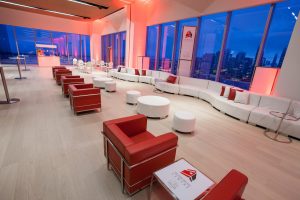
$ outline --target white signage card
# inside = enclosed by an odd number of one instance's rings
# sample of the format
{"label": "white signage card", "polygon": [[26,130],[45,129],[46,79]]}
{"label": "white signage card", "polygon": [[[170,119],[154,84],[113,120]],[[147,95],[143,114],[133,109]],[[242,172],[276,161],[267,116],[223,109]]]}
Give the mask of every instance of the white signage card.
{"label": "white signage card", "polygon": [[192,60],[193,56],[193,50],[195,38],[196,31],[196,27],[192,26],[184,26],[182,34],[181,48],[180,53],[180,59],[188,60]]}
{"label": "white signage card", "polygon": [[215,183],[205,175],[191,165],[182,158],[174,163],[154,173],[156,177],[160,179],[160,180],[178,199],[183,200],[193,200],[198,197],[209,189]]}

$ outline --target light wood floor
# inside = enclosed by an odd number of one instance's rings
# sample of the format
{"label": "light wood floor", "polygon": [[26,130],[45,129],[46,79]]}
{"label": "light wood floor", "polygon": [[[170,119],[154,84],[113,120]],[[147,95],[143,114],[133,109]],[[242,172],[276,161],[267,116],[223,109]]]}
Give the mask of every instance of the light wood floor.
{"label": "light wood floor", "polygon": [[[147,189],[142,191],[131,197],[121,194],[120,184],[111,171],[107,171],[103,154],[103,142],[100,132],[102,128],[102,121],[135,114],[135,106],[125,104],[125,91],[132,89],[140,90],[144,94],[155,94],[152,86],[145,84],[117,81],[117,93],[102,92],[102,112],[94,112],[74,116],[70,109],[68,99],[61,96],[61,89],[52,78],[50,68],[31,68],[31,71],[22,73],[29,78],[21,81],[12,79],[17,73],[16,68],[5,68],[11,97],[22,98],[20,103],[9,105],[0,105],[0,200],[24,200],[61,200],[68,199],[72,200],[107,199],[132,199],[141,200],[147,198]],[[300,142],[294,140],[292,144],[283,144],[272,141],[263,135],[263,129],[249,125],[227,116],[217,111],[208,103],[195,98],[168,94],[160,94],[171,100],[171,110],[168,118],[161,120],[148,120],[148,130],[157,135],[171,131],[171,124],[174,111],[187,110],[196,114],[197,120],[196,131],[192,134],[177,134],[179,138],[179,146],[177,152],[177,158],[183,157],[214,180],[218,182],[227,172],[233,168],[240,170],[249,177],[249,183],[246,188],[244,196],[247,200],[269,200],[273,199],[284,200],[300,200]],[[2,86],[0,86],[0,100],[4,99],[4,94]],[[87,81],[91,81],[90,75],[85,75]],[[153,199],[163,199],[155,194]]]}

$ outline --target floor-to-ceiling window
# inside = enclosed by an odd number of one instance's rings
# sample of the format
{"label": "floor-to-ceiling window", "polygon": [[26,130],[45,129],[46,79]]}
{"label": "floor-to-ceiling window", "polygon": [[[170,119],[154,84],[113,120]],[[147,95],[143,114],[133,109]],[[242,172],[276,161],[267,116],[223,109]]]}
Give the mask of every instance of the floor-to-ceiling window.
{"label": "floor-to-ceiling window", "polygon": [[300,0],[288,0],[276,4],[267,38],[260,65],[270,67],[281,68],[285,55],[290,39],[292,33],[296,22],[300,7]]}
{"label": "floor-to-ceiling window", "polygon": [[116,68],[119,65],[125,65],[125,61],[126,35],[126,31],[122,31],[124,32],[119,32],[101,36],[101,44],[102,60],[105,62],[113,62],[113,66]]}
{"label": "floor-to-ceiling window", "polygon": [[150,60],[149,69],[154,70],[156,69],[156,56],[158,48],[158,39],[159,25],[153,25],[155,26],[151,26],[147,27],[147,39],[146,52],[146,56],[150,58]]}
{"label": "floor-to-ceiling window", "polygon": [[37,58],[36,53],[35,40],[36,34],[35,29],[20,27],[15,27],[16,37],[17,42],[19,50],[19,54],[23,56],[24,55],[28,64],[37,64]]}
{"label": "floor-to-ceiling window", "polygon": [[171,67],[173,51],[174,38],[175,34],[175,22],[170,22],[172,23],[166,23],[161,25],[161,30],[160,35],[161,41],[160,39],[159,49],[158,68],[155,69],[162,71],[171,72]]}
{"label": "floor-to-ceiling window", "polygon": [[181,20],[178,22],[177,34],[177,38],[174,45],[175,45],[175,52],[174,59],[172,63],[173,64],[171,72],[174,74],[177,74],[178,65],[179,61],[180,50],[181,46],[181,42],[183,27],[186,26],[197,26],[198,24],[198,18],[191,18],[187,19]]}
{"label": "floor-to-ceiling window", "polygon": [[209,15],[201,17],[201,23],[199,32],[198,37],[198,42],[197,51],[196,55],[195,62],[192,73],[192,77],[204,79],[215,80],[216,74],[220,53],[223,37],[226,20],[227,13],[220,13],[218,14]]}
{"label": "floor-to-ceiling window", "polygon": [[46,55],[55,55],[60,57],[61,64],[72,64],[72,58],[82,59],[86,62],[90,60],[90,35],[82,35],[70,33],[59,32],[44,30],[29,28],[13,26],[5,25],[0,25],[0,62],[6,64],[15,64],[16,60],[10,58],[20,55],[24,55],[27,63],[32,64],[37,64],[36,44],[50,44],[56,45],[57,49],[47,49],[46,47],[43,53]]}
{"label": "floor-to-ceiling window", "polygon": [[220,82],[240,87],[246,89],[250,87],[252,75],[255,67],[255,62],[265,28],[267,18],[269,11],[270,5],[256,7],[234,11],[233,10],[232,14],[228,36],[226,47],[224,53],[223,62],[221,68],[220,78]]}
{"label": "floor-to-ceiling window", "polygon": [[9,58],[14,57],[18,55],[18,52],[14,35],[14,28],[13,26],[5,25],[0,24],[0,63],[11,64],[15,64],[16,62],[16,61]]}

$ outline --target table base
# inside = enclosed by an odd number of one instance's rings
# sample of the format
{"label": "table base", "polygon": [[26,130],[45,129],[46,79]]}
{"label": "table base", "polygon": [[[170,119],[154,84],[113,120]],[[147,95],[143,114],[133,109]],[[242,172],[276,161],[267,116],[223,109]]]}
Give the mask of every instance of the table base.
{"label": "table base", "polygon": [[[267,129],[264,131],[264,135],[268,138],[281,143],[292,143],[292,139],[287,136],[288,135],[283,135],[278,132],[275,132],[269,129]],[[284,137],[279,137],[282,136]]]}
{"label": "table base", "polygon": [[12,98],[12,100],[11,98],[9,102],[7,101],[0,101],[0,104],[11,104],[16,103],[20,101],[20,99],[16,98]]}

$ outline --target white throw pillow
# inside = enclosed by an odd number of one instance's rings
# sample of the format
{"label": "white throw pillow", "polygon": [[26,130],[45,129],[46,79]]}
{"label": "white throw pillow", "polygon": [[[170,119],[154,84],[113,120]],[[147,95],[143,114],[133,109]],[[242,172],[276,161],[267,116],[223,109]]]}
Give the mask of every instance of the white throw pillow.
{"label": "white throw pillow", "polygon": [[300,102],[294,102],[293,105],[293,116],[297,118],[300,118]]}
{"label": "white throw pillow", "polygon": [[230,91],[230,87],[226,86],[225,88],[223,97],[228,98]]}
{"label": "white throw pillow", "polygon": [[127,72],[126,68],[122,67],[121,69],[121,73],[126,73]]}
{"label": "white throw pillow", "polygon": [[249,93],[245,92],[236,91],[236,95],[234,101],[235,103],[248,104],[249,102]]}

